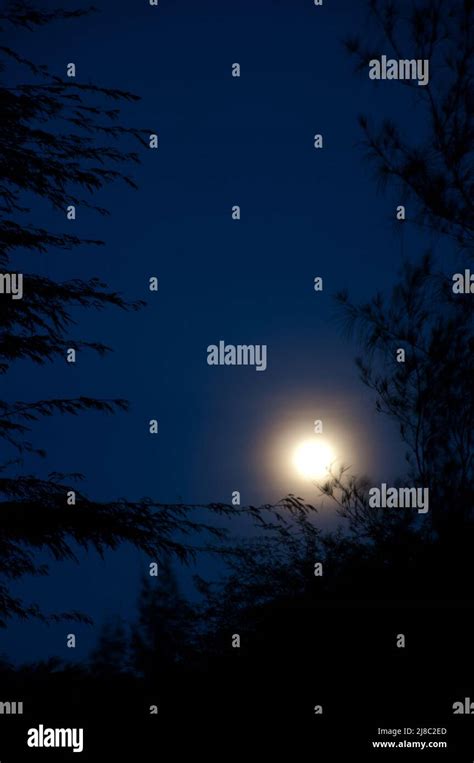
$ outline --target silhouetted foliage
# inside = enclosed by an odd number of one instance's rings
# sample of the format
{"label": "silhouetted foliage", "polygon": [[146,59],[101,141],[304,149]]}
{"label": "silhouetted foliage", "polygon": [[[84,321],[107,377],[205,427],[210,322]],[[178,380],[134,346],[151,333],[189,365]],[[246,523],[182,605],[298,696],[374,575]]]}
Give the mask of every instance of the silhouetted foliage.
{"label": "silhouetted foliage", "polygon": [[[408,447],[407,458],[410,468],[409,475],[414,484],[430,488],[430,520],[436,533],[452,532],[456,537],[466,523],[474,518],[474,401],[472,392],[474,336],[474,316],[470,295],[452,294],[452,281],[434,270],[432,257],[426,256],[419,264],[405,265],[401,279],[387,300],[378,295],[371,302],[361,306],[351,305],[345,292],[338,296],[351,328],[357,331],[366,353],[357,360],[363,382],[377,393],[376,409],[397,422],[402,440]],[[405,348],[406,356],[404,364],[396,361],[397,348]]]}
{"label": "silhouetted foliage", "polygon": [[[222,635],[236,629],[254,634],[271,631],[272,611],[288,612],[286,621],[277,620],[282,633],[290,633],[295,603],[310,609],[334,602],[463,599],[472,599],[472,573],[470,562],[474,538],[474,438],[473,357],[474,343],[472,295],[453,294],[450,262],[439,260],[430,252],[403,263],[397,283],[387,295],[378,294],[364,305],[353,304],[345,290],[336,297],[344,330],[357,339],[362,351],[357,361],[362,382],[376,393],[376,410],[394,420],[407,450],[408,473],[397,483],[430,488],[430,513],[422,518],[412,509],[371,508],[368,492],[373,483],[368,477],[354,475],[345,465],[316,488],[325,501],[330,501],[344,522],[336,533],[318,532],[314,509],[284,516],[276,523],[259,522],[264,535],[226,548],[230,571],[225,579],[212,584],[197,577],[197,583],[204,596],[203,618],[213,624],[208,638],[218,648],[224,649]],[[399,58],[430,58],[431,80],[427,88],[405,81],[426,110],[428,130],[405,136],[401,127],[385,121],[378,130],[361,118],[370,157],[385,185],[391,181],[410,199],[411,219],[442,233],[456,258],[471,256],[473,225],[473,3],[469,1],[401,3],[371,0],[368,4],[370,18],[376,21],[383,37],[379,45],[353,38],[346,43],[361,69],[383,53]],[[314,579],[312,569],[315,562],[324,562],[324,576]],[[397,349],[405,349],[405,363],[397,362]],[[456,271],[465,267],[457,260]]]}
{"label": "silhouetted foliage", "polygon": [[[474,5],[471,0],[458,0],[393,4],[387,0],[369,0],[369,15],[382,37],[377,53],[365,37],[347,40],[347,47],[362,68],[382,53],[398,58],[430,59],[430,83],[423,87],[410,80],[400,82],[415,94],[427,128],[414,134],[390,121],[375,129],[366,117],[360,117],[368,153],[384,185],[389,181],[408,197],[411,220],[428,225],[447,237],[441,257],[429,252],[402,266],[400,278],[389,296],[378,295],[362,306],[351,303],[347,291],[337,295],[347,329],[355,334],[364,352],[357,360],[363,383],[376,392],[376,409],[397,422],[401,438],[408,448],[409,476],[414,484],[430,488],[430,522],[436,536],[457,543],[470,532],[474,507],[473,457],[474,433],[474,404],[472,386],[474,337],[472,296],[453,293],[452,270],[464,272],[472,253],[473,215],[474,87]],[[396,349],[405,349],[405,363],[396,362]],[[462,249],[455,259],[452,244],[453,238]]]}
{"label": "silhouetted foliage", "polygon": [[93,675],[99,677],[106,678],[129,670],[129,645],[127,628],[125,624],[120,618],[117,617],[105,623],[100,633],[97,644],[90,656],[90,669]]}
{"label": "silhouetted foliage", "polygon": [[114,618],[106,622],[102,629],[96,646],[90,654],[89,668],[94,676],[110,677],[122,672],[128,672],[152,684],[173,670],[188,669],[195,665],[199,649],[199,627],[197,610],[181,595],[175,573],[168,557],[164,557],[157,576],[143,575],[137,603],[137,614],[135,620],[127,626],[120,618]]}
{"label": "silhouetted foliage", "polygon": [[[368,156],[373,163],[381,186],[393,181],[410,203],[409,220],[453,237],[459,244],[472,252],[474,229],[474,186],[472,177],[474,134],[474,7],[472,0],[424,0],[420,2],[384,0],[368,0],[369,22],[362,36],[352,36],[346,40],[346,48],[356,59],[358,69],[366,73],[369,61],[383,54],[396,59],[428,59],[430,67],[430,84],[420,87],[414,80],[401,80],[400,84],[412,91],[417,110],[422,110],[426,131],[413,131],[396,124],[393,120],[384,120],[378,125],[366,116],[360,116]],[[374,43],[373,34],[378,34],[381,40]]]}
{"label": "silhouetted foliage", "polygon": [[[109,213],[93,201],[95,192],[118,180],[135,189],[136,185],[127,168],[139,162],[139,154],[129,148],[130,141],[145,147],[144,130],[126,126],[121,117],[121,104],[137,102],[138,96],[122,90],[62,79],[44,66],[31,61],[11,46],[12,33],[18,26],[33,32],[47,24],[77,19],[91,10],[43,10],[34,4],[14,2],[0,13],[0,104],[2,116],[0,122],[0,265],[4,274],[15,272],[15,255],[29,251],[32,256],[45,257],[53,249],[80,251],[80,246],[103,243],[37,226],[31,222],[31,200],[46,202],[65,219],[65,204],[86,206],[102,215]],[[166,552],[188,561],[194,550],[184,538],[206,529],[219,537],[220,531],[195,520],[195,508],[176,504],[162,504],[148,497],[141,500],[93,501],[75,486],[83,475],[51,473],[47,480],[24,472],[23,454],[46,456],[44,449],[29,440],[31,423],[57,414],[78,415],[85,411],[112,413],[128,409],[125,399],[99,399],[81,396],[71,399],[49,399],[22,401],[0,401],[0,436],[14,453],[0,465],[0,560],[2,580],[0,584],[0,627],[12,616],[50,618],[66,617],[88,620],[78,612],[49,615],[11,595],[9,582],[27,574],[47,574],[47,566],[36,562],[38,550],[48,551],[55,560],[76,559],[77,548],[93,549],[101,554],[128,541],[155,558]],[[14,361],[25,360],[40,364],[64,358],[68,347],[104,353],[110,349],[100,342],[74,339],[70,334],[79,310],[102,309],[110,306],[136,311],[144,302],[127,300],[96,278],[60,281],[33,273],[25,273],[25,298],[14,300],[3,297],[0,301],[0,371],[5,374]],[[217,503],[208,509],[216,513],[231,512],[231,508]],[[76,492],[76,505],[67,507],[66,498],[68,491]]]}
{"label": "silhouetted foliage", "polygon": [[180,593],[175,574],[168,560],[164,561],[160,568],[158,577],[145,576],[142,580],[142,586],[138,602],[138,618],[132,629],[130,647],[132,667],[139,674],[151,681],[173,667],[181,667],[184,663],[188,669],[192,663],[193,652],[196,646],[196,616],[192,607]]}

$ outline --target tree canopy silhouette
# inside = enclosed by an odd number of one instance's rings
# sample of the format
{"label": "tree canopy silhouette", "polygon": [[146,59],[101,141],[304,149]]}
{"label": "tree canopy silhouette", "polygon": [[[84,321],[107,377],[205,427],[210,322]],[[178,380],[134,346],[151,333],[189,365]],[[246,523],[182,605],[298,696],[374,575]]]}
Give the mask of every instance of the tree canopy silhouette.
{"label": "tree canopy silhouette", "polygon": [[430,68],[430,80],[427,86],[419,87],[416,81],[402,79],[401,83],[412,93],[417,109],[423,113],[425,127],[422,132],[404,129],[392,119],[385,119],[378,124],[364,115],[359,118],[365,137],[364,145],[382,188],[390,181],[410,204],[409,221],[449,236],[472,254],[474,227],[474,189],[472,173],[472,154],[474,142],[474,5],[472,0],[426,0],[414,3],[389,0],[368,0],[369,23],[363,34],[347,37],[346,48],[356,60],[356,69],[366,73],[369,61],[383,53],[398,59],[428,59]]}
{"label": "tree canopy silhouette", "polygon": [[[432,80],[425,88],[405,81],[407,99],[413,91],[426,117],[427,129],[414,134],[389,120],[376,127],[364,116],[360,118],[365,148],[383,187],[390,186],[410,202],[407,220],[437,233],[443,248],[441,257],[432,250],[414,251],[401,265],[398,281],[386,295],[376,294],[368,303],[355,304],[345,290],[335,296],[342,329],[360,345],[358,364],[361,381],[375,393],[375,408],[396,423],[402,443],[406,446],[407,471],[397,483],[430,488],[430,510],[423,522],[413,509],[381,509],[370,507],[368,491],[373,482],[344,465],[317,487],[321,496],[333,503],[344,522],[339,532],[311,532],[317,522],[313,507],[295,517],[286,514],[277,522],[263,522],[263,536],[226,547],[230,562],[228,577],[213,584],[196,578],[204,597],[203,617],[223,633],[244,624],[255,633],[269,622],[269,614],[276,605],[291,608],[296,600],[308,606],[340,600],[442,599],[472,599],[472,573],[470,559],[474,537],[474,494],[473,295],[453,293],[453,272],[468,267],[472,251],[473,215],[473,24],[474,4],[469,0],[442,2],[394,3],[387,0],[368,0],[368,13],[382,39],[374,44],[373,27],[367,26],[360,38],[352,37],[345,43],[358,68],[367,70],[368,62],[382,53],[403,59],[430,58]],[[313,576],[313,563],[323,561],[325,573],[319,580]],[[405,349],[405,362],[397,362],[397,349]]]}
{"label": "tree canopy silhouette", "polygon": [[[365,305],[353,305],[344,290],[337,295],[347,329],[356,333],[364,353],[357,360],[363,382],[377,393],[376,408],[397,422],[402,440],[407,445],[411,479],[430,488],[432,529],[440,536],[458,538],[472,521],[474,505],[473,440],[472,352],[474,345],[472,296],[453,292],[453,273],[468,268],[472,253],[474,222],[473,192],[474,110],[474,5],[471,0],[458,0],[394,4],[388,0],[369,0],[369,14],[382,38],[383,51],[398,58],[430,59],[430,81],[424,88],[409,80],[401,82],[416,94],[417,108],[423,112],[426,129],[416,134],[389,120],[376,127],[364,116],[360,118],[369,159],[383,185],[392,184],[409,202],[407,221],[425,225],[442,235],[443,251],[438,257],[433,251],[420,253],[403,264],[400,278],[389,296],[377,295]],[[366,32],[361,38],[353,37],[345,44],[356,60],[358,68],[365,67],[372,56],[378,55]],[[405,348],[406,363],[396,363],[396,349]]]}
{"label": "tree canopy silhouette", "polygon": [[[33,33],[52,23],[72,23],[92,9],[46,11],[36,4],[13,2],[0,12],[0,113],[0,266],[4,275],[16,273],[17,255],[29,252],[31,256],[46,257],[53,249],[80,251],[80,247],[104,243],[32,223],[30,206],[38,200],[48,203],[65,220],[66,204],[85,206],[104,216],[109,211],[94,202],[94,193],[116,181],[137,188],[128,168],[139,163],[138,149],[149,146],[143,137],[151,131],[125,125],[121,116],[121,105],[138,101],[137,95],[118,89],[63,79],[27,57],[8,43],[17,27]],[[156,558],[166,551],[186,561],[194,551],[186,537],[206,530],[217,536],[221,531],[194,519],[194,507],[177,504],[163,504],[150,498],[104,502],[92,500],[76,486],[83,475],[52,472],[46,479],[24,471],[24,455],[46,456],[44,449],[30,439],[30,425],[40,419],[58,414],[79,415],[86,411],[112,413],[128,410],[127,401],[80,396],[72,399],[0,400],[0,435],[12,455],[5,455],[0,466],[0,625],[4,626],[11,616],[50,618],[66,617],[88,619],[77,612],[49,614],[11,594],[9,582],[27,574],[47,574],[48,566],[37,561],[38,550],[48,551],[55,560],[77,559],[77,548],[94,549],[101,554],[127,541]],[[25,274],[25,294],[23,299],[0,298],[0,371],[5,375],[15,361],[25,360],[37,365],[65,358],[68,347],[105,354],[110,348],[92,339],[74,339],[70,332],[82,311],[112,307],[134,311],[145,305],[141,300],[132,301],[113,291],[96,277],[63,281],[30,272]],[[215,513],[231,512],[230,508],[217,503],[206,508]],[[68,507],[65,496],[74,490],[77,505]]]}

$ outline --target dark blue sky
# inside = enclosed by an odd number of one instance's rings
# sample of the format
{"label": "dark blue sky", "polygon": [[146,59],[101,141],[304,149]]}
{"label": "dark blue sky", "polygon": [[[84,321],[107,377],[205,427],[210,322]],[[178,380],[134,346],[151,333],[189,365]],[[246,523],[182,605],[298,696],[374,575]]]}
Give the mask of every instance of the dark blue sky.
{"label": "dark blue sky", "polygon": [[[100,498],[153,496],[162,501],[229,501],[233,490],[241,490],[243,504],[273,501],[293,490],[314,501],[314,490],[280,467],[279,455],[293,438],[311,436],[313,419],[320,418],[354,470],[388,480],[401,472],[404,459],[395,428],[375,414],[371,395],[359,382],[353,359],[358,349],[343,337],[332,295],[346,286],[357,302],[390,288],[401,261],[401,241],[394,228],[396,197],[380,195],[359,142],[358,114],[393,116],[414,128],[416,108],[399,82],[378,84],[355,74],[341,40],[364,29],[366,14],[363,0],[327,1],[321,9],[308,0],[225,2],[160,1],[160,8],[150,8],[147,2],[98,0],[96,16],[17,36],[11,43],[61,76],[70,60],[76,63],[78,81],[127,89],[143,97],[140,103],[123,109],[128,122],[157,131],[160,141],[159,151],[142,151],[143,164],[133,172],[140,191],[121,186],[109,187],[96,198],[112,212],[106,219],[80,208],[74,231],[86,237],[105,239],[106,246],[25,258],[25,266],[61,279],[98,275],[129,298],[146,298],[150,305],[140,313],[103,312],[79,317],[77,336],[110,344],[115,352],[103,359],[83,352],[74,367],[58,362],[42,368],[19,363],[3,382],[9,400],[82,395],[129,398],[131,413],[108,417],[92,415],[43,421],[33,431],[49,454],[45,464],[28,464],[31,469],[84,472],[87,492]],[[138,571],[145,561],[135,552],[122,550],[104,563],[90,559],[79,567],[64,563],[49,579],[22,583],[18,590],[36,595],[50,608],[83,608],[100,621],[110,612],[128,613],[135,602]],[[66,654],[64,635],[71,626],[49,629],[27,623],[2,634],[2,650],[11,655]],[[206,347],[219,342],[268,345],[268,369],[260,374],[252,368],[207,366]],[[34,218],[67,231],[67,222],[35,202]],[[74,657],[83,655],[95,638],[94,629],[73,628],[82,637]],[[421,241],[405,228],[403,249],[416,253]],[[147,287],[151,274],[160,277],[160,293],[150,296]],[[148,419],[159,419],[159,436],[148,435]],[[315,294],[312,280],[319,275],[324,278],[324,292]],[[313,134],[324,134],[324,150],[313,149]],[[231,221],[232,205],[241,205],[242,220]],[[233,62],[241,63],[241,79],[230,77]]]}

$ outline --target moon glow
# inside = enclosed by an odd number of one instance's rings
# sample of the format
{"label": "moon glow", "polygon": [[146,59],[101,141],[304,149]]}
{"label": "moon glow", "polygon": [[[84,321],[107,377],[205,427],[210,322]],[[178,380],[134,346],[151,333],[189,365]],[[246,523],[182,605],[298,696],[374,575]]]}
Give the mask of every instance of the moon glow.
{"label": "moon glow", "polygon": [[325,441],[318,438],[305,441],[299,444],[295,449],[293,455],[293,463],[299,475],[307,479],[313,480],[322,479],[328,476],[328,471],[335,460],[336,456],[333,448]]}

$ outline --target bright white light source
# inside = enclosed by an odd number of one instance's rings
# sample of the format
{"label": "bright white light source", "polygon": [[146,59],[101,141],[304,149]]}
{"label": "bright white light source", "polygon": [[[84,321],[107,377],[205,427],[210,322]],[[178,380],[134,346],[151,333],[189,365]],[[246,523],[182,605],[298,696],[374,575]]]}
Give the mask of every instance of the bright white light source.
{"label": "bright white light source", "polygon": [[300,475],[305,478],[315,480],[324,478],[328,476],[328,471],[335,459],[335,453],[331,446],[322,440],[318,439],[312,439],[302,443],[295,449],[293,457],[293,462]]}

